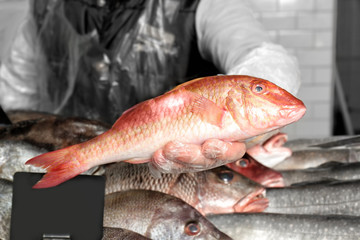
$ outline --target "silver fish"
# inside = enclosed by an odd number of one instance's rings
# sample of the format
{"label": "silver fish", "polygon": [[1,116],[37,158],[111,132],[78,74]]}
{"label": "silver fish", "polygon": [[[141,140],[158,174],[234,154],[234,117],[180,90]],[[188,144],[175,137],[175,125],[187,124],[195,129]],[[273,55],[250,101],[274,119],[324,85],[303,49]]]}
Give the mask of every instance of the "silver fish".
{"label": "silver fish", "polygon": [[293,151],[292,155],[273,167],[276,171],[285,170],[304,169],[309,168],[316,167],[327,162],[342,162],[344,163],[359,162],[360,158],[360,150],[352,149],[309,149],[305,150]]}
{"label": "silver fish", "polygon": [[235,240],[320,240],[356,240],[360,239],[360,230],[359,226],[360,222],[360,218],[352,216],[333,216],[305,215],[275,214],[264,213],[236,213],[232,214],[225,214],[208,216],[208,219],[216,226]]}
{"label": "silver fish", "polygon": [[13,176],[16,172],[20,171],[31,172],[46,172],[41,168],[28,165],[25,165],[25,163],[29,158],[37,156],[48,151],[44,149],[37,147],[25,142],[17,141],[10,141],[0,140],[0,178],[6,179],[12,181],[13,181]]}
{"label": "silver fish", "polygon": [[4,179],[0,179],[0,238],[1,240],[5,240],[10,239],[10,224],[11,218],[12,198],[12,182]]}
{"label": "silver fish", "polygon": [[147,190],[130,190],[128,191],[113,193],[105,196],[104,213],[103,223],[104,227],[123,228],[128,229],[155,240],[158,239],[179,239],[183,240],[190,239],[232,239],[220,231],[195,209],[180,199],[170,195],[159,192]]}
{"label": "silver fish", "polygon": [[329,179],[340,180],[353,180],[360,179],[360,162],[351,163],[329,162],[319,166],[315,168],[302,169],[296,170],[285,170],[278,172],[282,175],[282,179],[285,186],[290,186],[294,184],[305,182],[312,182],[321,181]]}
{"label": "silver fish", "polygon": [[360,180],[354,181],[328,181],[297,185],[289,187],[274,189],[276,188],[267,189],[267,197],[269,200],[269,206],[264,212],[291,214],[310,214],[325,215],[329,214],[344,215],[349,215],[360,216]]}
{"label": "silver fish", "polygon": [[319,148],[315,146],[319,144],[329,143],[327,142],[341,141],[341,140],[349,138],[349,136],[343,135],[339,136],[333,136],[321,138],[305,138],[290,140],[283,144],[285,145],[282,146],[290,148],[292,151],[296,151],[301,150],[312,148]]}

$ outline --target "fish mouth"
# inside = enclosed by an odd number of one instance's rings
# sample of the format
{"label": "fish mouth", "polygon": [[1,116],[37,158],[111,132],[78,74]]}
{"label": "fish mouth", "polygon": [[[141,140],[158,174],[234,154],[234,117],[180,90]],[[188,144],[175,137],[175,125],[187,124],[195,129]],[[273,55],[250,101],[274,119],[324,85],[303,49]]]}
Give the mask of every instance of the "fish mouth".
{"label": "fish mouth", "polygon": [[233,206],[234,212],[262,212],[268,207],[269,203],[269,201],[265,196],[266,191],[265,188],[261,188],[247,195],[241,199]]}
{"label": "fish mouth", "polygon": [[280,117],[279,122],[281,122],[281,124],[284,124],[286,122],[291,123],[296,121],[302,118],[306,112],[306,108],[303,106],[299,107],[293,107],[281,109],[279,112],[281,119]]}
{"label": "fish mouth", "polygon": [[272,179],[270,178],[266,180],[261,183],[262,185],[270,188],[281,188],[285,187],[284,179],[279,177],[280,178],[274,179]]}

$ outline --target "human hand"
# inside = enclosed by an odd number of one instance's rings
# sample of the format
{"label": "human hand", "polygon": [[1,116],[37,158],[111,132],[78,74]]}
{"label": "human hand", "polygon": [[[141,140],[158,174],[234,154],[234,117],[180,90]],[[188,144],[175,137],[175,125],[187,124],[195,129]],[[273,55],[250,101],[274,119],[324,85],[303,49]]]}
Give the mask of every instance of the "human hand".
{"label": "human hand", "polygon": [[244,143],[233,141],[235,142],[228,142],[217,139],[210,139],[201,144],[194,144],[184,143],[176,141],[172,141],[166,144],[163,148],[156,151],[153,156],[149,164],[150,169],[155,176],[159,176],[159,172],[172,173],[191,172],[195,172],[217,167],[236,160],[242,157],[246,151],[246,147]]}

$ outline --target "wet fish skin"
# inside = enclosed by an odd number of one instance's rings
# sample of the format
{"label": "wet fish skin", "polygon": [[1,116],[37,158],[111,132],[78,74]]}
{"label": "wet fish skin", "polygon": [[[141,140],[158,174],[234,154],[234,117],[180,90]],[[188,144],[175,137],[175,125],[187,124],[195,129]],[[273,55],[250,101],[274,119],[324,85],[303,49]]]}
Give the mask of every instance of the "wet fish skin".
{"label": "wet fish skin", "polygon": [[[131,190],[127,191],[113,193],[105,196],[103,227],[123,228],[131,230],[154,240],[161,239],[180,239],[184,240],[189,239],[231,239],[225,234],[216,229],[208,220],[192,207],[180,199],[170,195],[155,191],[145,190]],[[191,226],[194,227],[193,232],[191,232]]]}
{"label": "wet fish skin", "polygon": [[314,215],[299,215],[283,214],[261,213],[237,213],[233,214],[228,214],[214,215],[207,217],[211,222],[221,230],[226,233],[235,240],[314,240],[312,239],[321,240],[355,240],[360,238],[360,230],[359,228],[360,218],[352,216],[340,216],[330,215],[326,216]]}
{"label": "wet fish skin", "polygon": [[266,197],[269,199],[269,207],[264,212],[288,214],[307,214],[326,215],[330,214],[339,215],[347,215],[360,216],[360,180],[350,181],[328,181],[310,183],[306,183],[285,188],[267,189]]}
{"label": "wet fish skin", "polygon": [[302,169],[296,170],[284,170],[279,172],[283,177],[284,185],[287,186],[304,182],[313,182],[320,181],[328,179],[341,180],[355,180],[360,179],[360,162],[348,163],[333,162],[329,162],[319,166],[315,168]]}
{"label": "wet fish skin", "polygon": [[261,164],[248,154],[245,154],[242,159],[240,159],[232,163],[227,164],[226,166],[237,172],[254,181],[268,188],[273,187],[284,187],[283,176],[278,172]]}
{"label": "wet fish skin", "polygon": [[4,179],[0,179],[0,239],[4,239],[5,240],[10,239],[10,226],[11,218],[12,198],[12,190],[13,186],[11,181]]}
{"label": "wet fish skin", "polygon": [[[26,142],[22,141],[0,140],[0,178],[10,180],[8,181],[13,181],[13,175],[17,172],[46,172],[42,168],[30,165],[25,165],[25,163],[28,159],[42,154],[47,152],[47,150],[43,148],[38,147]],[[98,167],[87,170],[84,174],[95,175],[99,175],[103,173],[102,167]]]}
{"label": "wet fish skin", "polygon": [[111,127],[107,124],[102,122],[76,117],[64,117],[57,115],[49,115],[49,116],[42,118],[31,119],[23,121],[17,122],[0,130],[0,140],[24,141],[45,149],[52,151],[90,140],[106,131]]}
{"label": "wet fish skin", "polygon": [[110,164],[105,167],[105,175],[106,179],[105,186],[105,194],[133,189],[139,189],[159,191],[179,198],[191,205],[204,215],[221,213],[251,211],[263,211],[267,206],[267,199],[257,197],[264,193],[264,188],[260,185],[237,173],[225,167],[220,167],[200,172],[172,174],[168,173],[162,173],[160,178],[154,178],[146,164],[130,164],[122,162]]}
{"label": "wet fish skin", "polygon": [[[48,172],[33,188],[43,188],[55,186],[69,179],[94,166],[119,161],[127,161],[133,163],[151,162],[159,171],[170,172],[174,167],[174,163],[154,157],[168,143],[172,141],[195,144],[200,144],[209,139],[220,139],[230,141],[246,141],[246,139],[278,129],[300,119],[305,113],[306,109],[303,102],[269,81],[248,76],[228,76],[223,75],[202,78],[189,81],[158,97],[142,102],[123,113],[110,130],[89,141],[31,159],[26,163],[46,168]],[[204,163],[203,169],[219,166],[226,163],[214,161],[210,163]],[[187,171],[186,166],[176,170]]]}
{"label": "wet fish skin", "polygon": [[293,151],[295,151],[307,149],[320,149],[314,145],[326,143],[340,140],[339,141],[349,138],[349,136],[347,135],[340,135],[338,136],[333,136],[321,138],[302,138],[290,140],[285,143],[284,142],[284,147],[288,147],[289,148]]}
{"label": "wet fish skin", "polygon": [[150,239],[137,233],[126,229],[118,228],[114,228],[104,227],[103,230],[103,236],[102,240],[150,240]]}
{"label": "wet fish skin", "polygon": [[283,161],[273,167],[276,171],[286,170],[303,169],[316,167],[327,162],[341,162],[345,163],[358,162],[360,158],[360,150],[350,149],[308,149],[306,150],[293,151],[292,156],[287,158]]}
{"label": "wet fish skin", "polygon": [[29,165],[25,165],[25,163],[28,159],[39,155],[47,152],[47,150],[33,145],[26,142],[18,141],[4,140],[0,140],[0,178],[10,180],[8,181],[13,181],[13,175],[17,172],[21,171],[30,172],[45,172],[44,169],[37,167]]}

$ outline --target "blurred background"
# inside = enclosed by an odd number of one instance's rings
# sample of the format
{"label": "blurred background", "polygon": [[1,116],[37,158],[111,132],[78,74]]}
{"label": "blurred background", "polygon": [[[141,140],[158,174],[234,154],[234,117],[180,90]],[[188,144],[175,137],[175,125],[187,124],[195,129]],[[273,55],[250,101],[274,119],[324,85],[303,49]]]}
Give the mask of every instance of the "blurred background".
{"label": "blurred background", "polygon": [[[359,98],[358,90],[360,83],[357,78],[360,67],[357,67],[360,62],[360,40],[359,17],[360,2],[355,0],[251,0],[256,16],[266,29],[275,42],[281,44],[297,57],[301,68],[302,85],[298,97],[303,100],[308,109],[305,117],[298,122],[285,128],[285,132],[289,134],[289,139],[298,138],[324,137],[334,135],[356,134],[360,132],[360,108],[357,103]],[[0,0],[0,61],[6,52],[16,30],[27,11],[27,1],[12,0],[8,1]]]}

